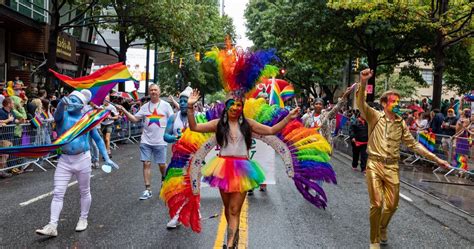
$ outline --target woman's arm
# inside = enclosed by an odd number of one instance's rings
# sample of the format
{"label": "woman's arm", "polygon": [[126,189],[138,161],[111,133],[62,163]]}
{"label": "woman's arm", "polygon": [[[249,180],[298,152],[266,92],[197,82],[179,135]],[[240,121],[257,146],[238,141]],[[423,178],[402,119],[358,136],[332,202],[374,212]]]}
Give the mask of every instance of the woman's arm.
{"label": "woman's arm", "polygon": [[200,92],[196,89],[195,88],[188,99],[188,107],[187,115],[189,127],[192,131],[204,133],[211,132],[216,132],[217,129],[218,119],[212,120],[206,123],[203,123],[197,124],[195,120],[194,113],[194,104],[199,100],[200,96]]}
{"label": "woman's arm", "polygon": [[271,127],[259,123],[254,120],[250,119],[247,119],[251,127],[252,131],[253,132],[262,135],[273,135],[277,133],[283,129],[288,123],[299,115],[299,107],[298,107],[294,109],[285,117],[285,118],[278,123]]}

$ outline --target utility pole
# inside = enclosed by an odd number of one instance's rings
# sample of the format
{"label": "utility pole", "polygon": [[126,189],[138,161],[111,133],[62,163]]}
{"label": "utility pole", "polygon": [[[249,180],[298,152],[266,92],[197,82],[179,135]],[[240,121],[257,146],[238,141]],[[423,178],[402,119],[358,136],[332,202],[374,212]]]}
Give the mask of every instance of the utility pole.
{"label": "utility pole", "polygon": [[154,54],[154,78],[153,82],[156,84],[158,84],[158,44],[159,43],[155,42],[154,47],[155,47]]}

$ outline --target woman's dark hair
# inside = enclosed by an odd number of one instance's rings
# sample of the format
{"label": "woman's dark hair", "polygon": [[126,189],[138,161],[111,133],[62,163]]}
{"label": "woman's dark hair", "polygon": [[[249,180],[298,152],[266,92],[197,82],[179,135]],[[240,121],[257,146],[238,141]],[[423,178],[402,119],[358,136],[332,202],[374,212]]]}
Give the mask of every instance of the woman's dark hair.
{"label": "woman's dark hair", "polygon": [[[226,122],[224,122],[224,116],[227,116],[227,112],[228,108],[224,109],[217,125],[216,138],[217,142],[220,147],[224,147],[227,146],[228,142],[228,136],[230,128],[229,127],[228,118]],[[240,130],[244,138],[247,149],[248,150],[250,149],[252,141],[252,137],[250,125],[247,121],[242,111],[242,116],[243,120],[241,124],[240,125]],[[227,100],[226,102],[226,107],[227,105]]]}

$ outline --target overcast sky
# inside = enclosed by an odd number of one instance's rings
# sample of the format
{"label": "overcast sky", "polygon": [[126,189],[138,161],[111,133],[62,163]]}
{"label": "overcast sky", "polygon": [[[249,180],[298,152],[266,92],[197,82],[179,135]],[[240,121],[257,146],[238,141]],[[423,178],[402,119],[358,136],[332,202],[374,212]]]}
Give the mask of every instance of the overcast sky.
{"label": "overcast sky", "polygon": [[233,18],[233,22],[236,29],[237,36],[237,45],[245,48],[249,47],[253,45],[252,41],[247,38],[245,34],[246,31],[244,15],[244,11],[249,0],[224,0],[225,4],[224,12],[228,15]]}

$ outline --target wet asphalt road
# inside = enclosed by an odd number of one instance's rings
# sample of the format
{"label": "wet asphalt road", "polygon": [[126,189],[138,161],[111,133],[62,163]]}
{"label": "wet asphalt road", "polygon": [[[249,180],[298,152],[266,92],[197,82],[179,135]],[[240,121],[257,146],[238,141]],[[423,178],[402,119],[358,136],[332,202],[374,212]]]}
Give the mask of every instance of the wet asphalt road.
{"label": "wet asphalt road", "polygon": [[[53,188],[53,168],[44,173],[38,169],[12,178],[0,180],[0,248],[213,248],[220,219],[216,218],[203,221],[201,234],[197,234],[186,228],[167,230],[165,226],[168,220],[167,211],[162,201],[158,199],[159,183],[159,169],[154,168],[153,190],[154,194],[152,199],[139,202],[138,198],[143,188],[142,168],[137,145],[121,145],[119,149],[113,152],[113,159],[121,165],[121,169],[110,174],[106,174],[99,170],[94,170],[91,184],[93,201],[89,216],[89,228],[80,234],[74,231],[79,214],[79,193],[76,184],[68,188],[56,238],[46,238],[36,235],[34,231],[48,222],[50,209],[51,196],[47,195]],[[248,198],[249,207],[248,222],[248,248],[368,248],[369,241],[368,198],[365,179],[361,173],[350,170],[350,162],[347,156],[336,152],[333,158],[332,163],[338,175],[338,185],[324,185],[329,199],[328,208],[324,210],[317,209],[304,200],[286,175],[281,164],[277,164],[277,185],[269,185],[267,193],[256,192],[254,196]],[[398,211],[394,216],[389,228],[389,248],[474,248],[474,232],[473,217],[459,212],[451,207],[417,190],[402,184],[401,193],[408,199],[401,199]],[[201,198],[201,211],[204,218],[222,211],[218,190],[203,187]],[[47,194],[46,196],[23,206],[19,204]]]}

